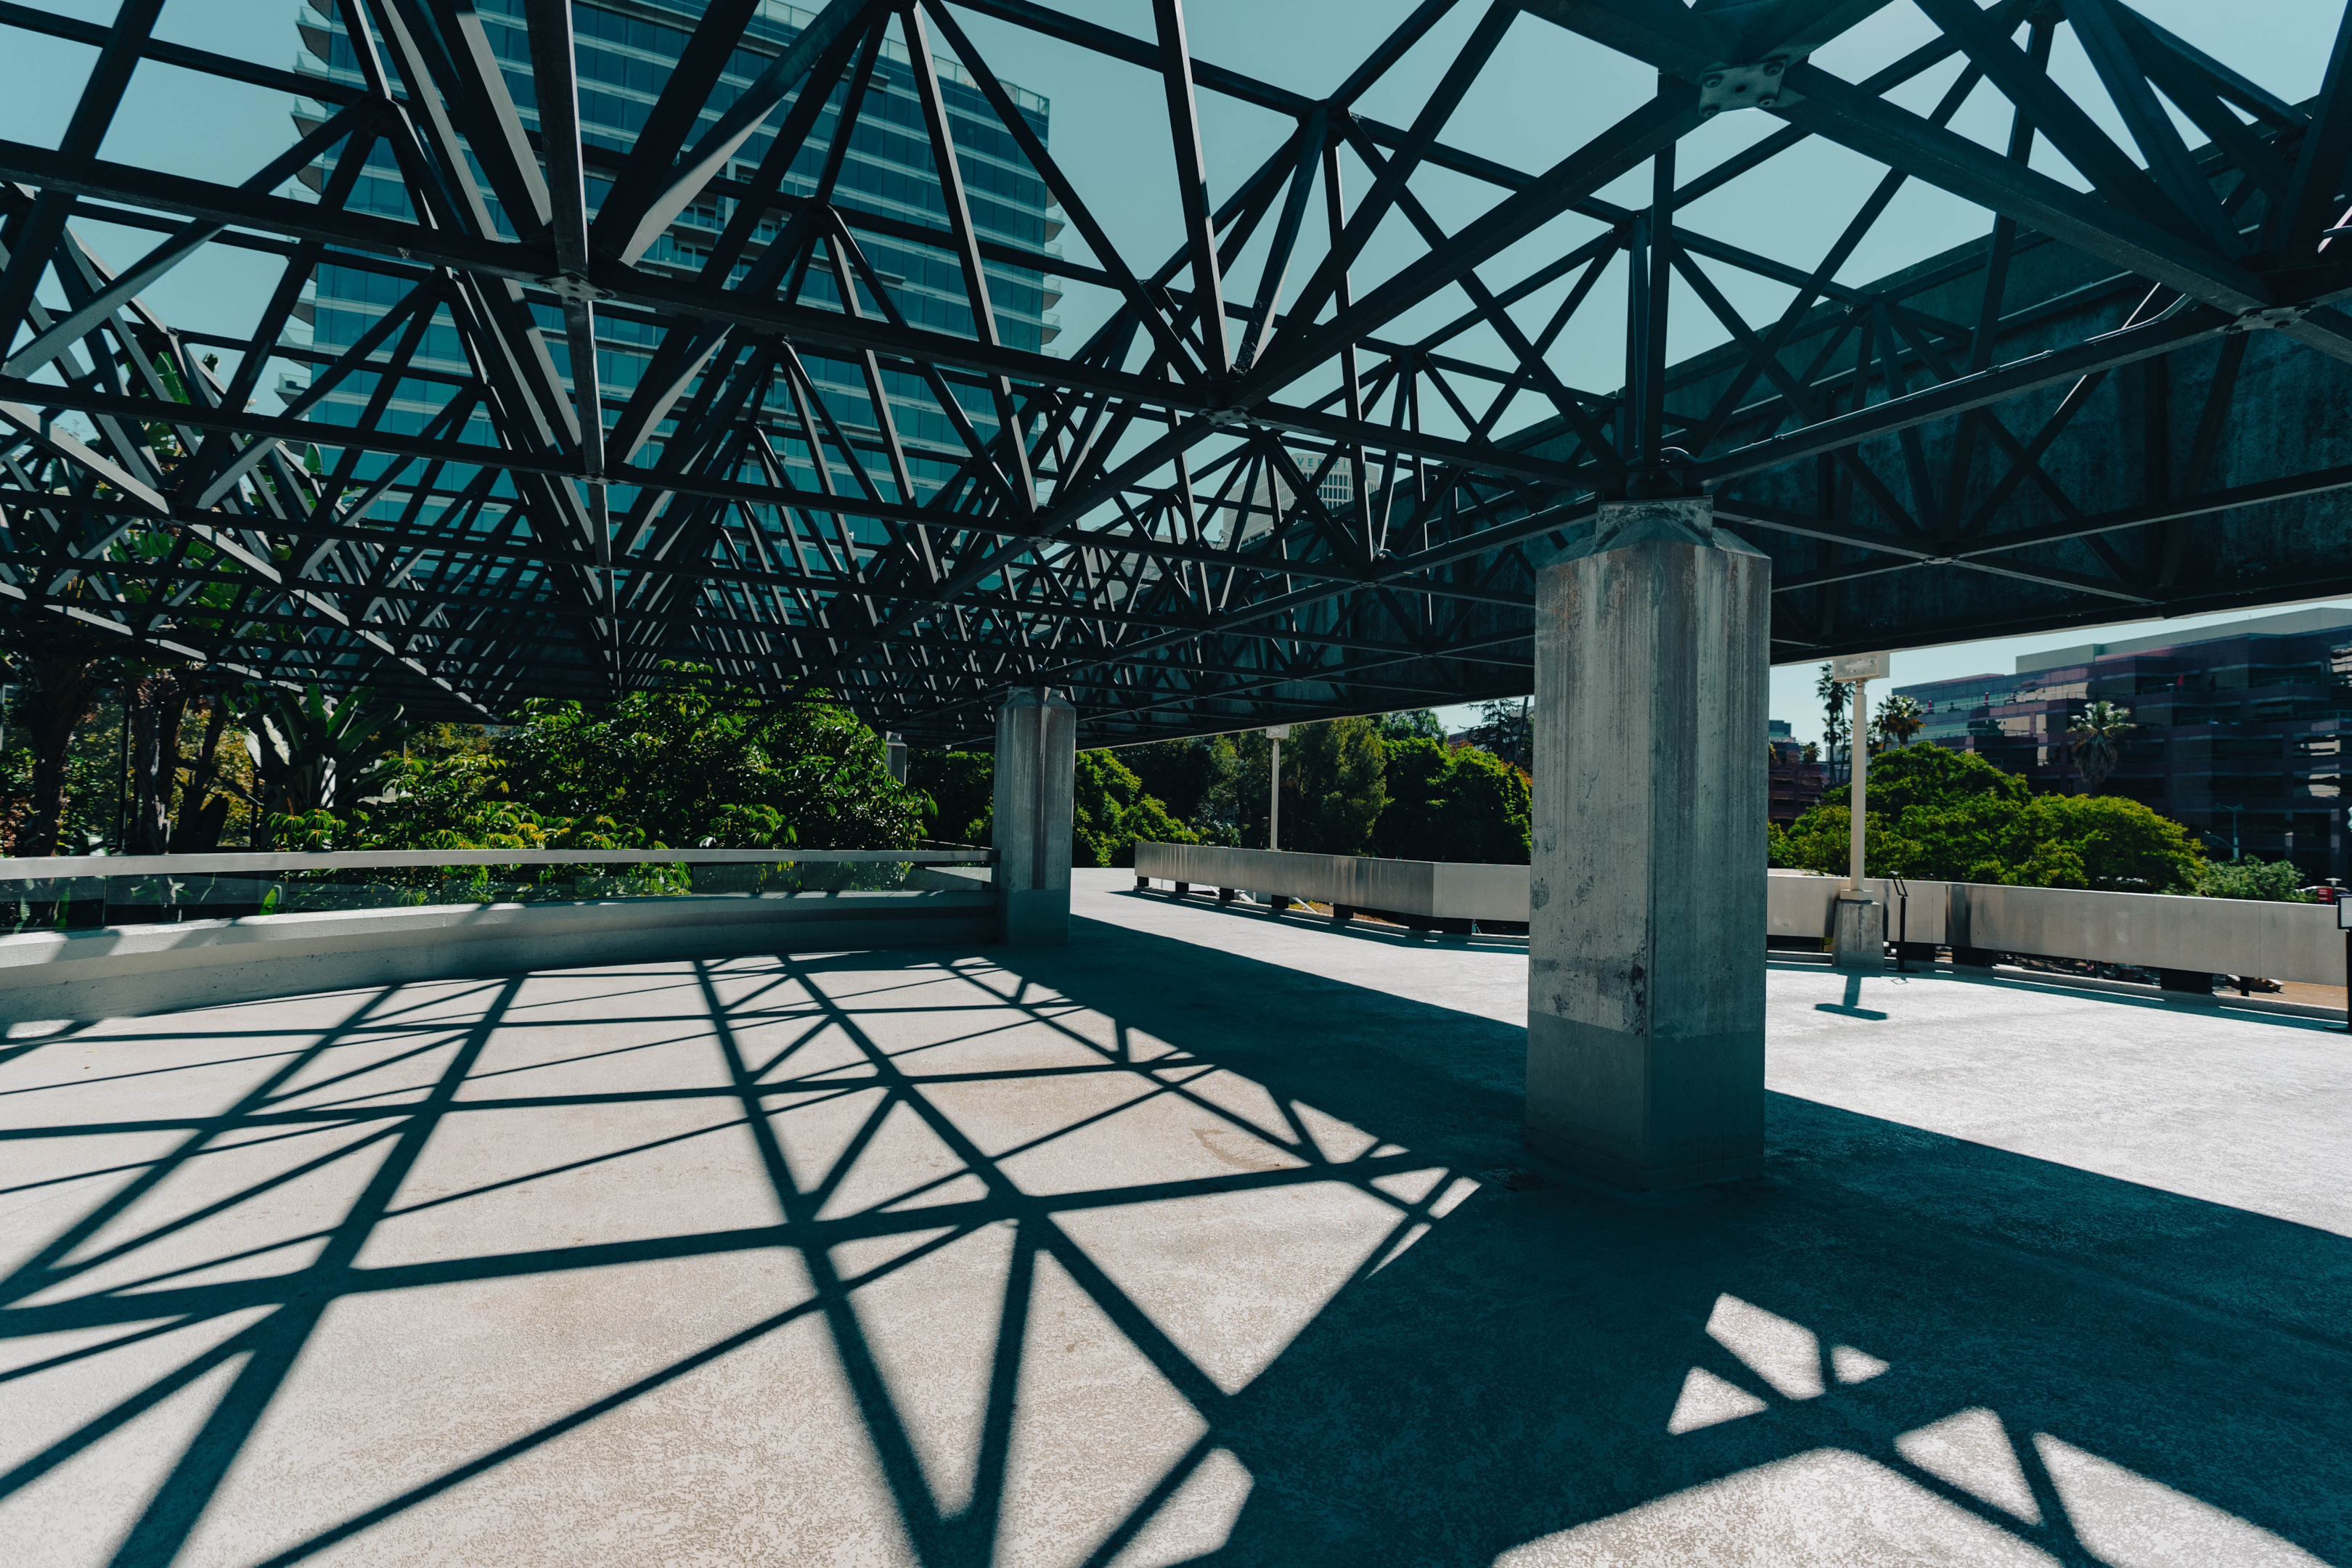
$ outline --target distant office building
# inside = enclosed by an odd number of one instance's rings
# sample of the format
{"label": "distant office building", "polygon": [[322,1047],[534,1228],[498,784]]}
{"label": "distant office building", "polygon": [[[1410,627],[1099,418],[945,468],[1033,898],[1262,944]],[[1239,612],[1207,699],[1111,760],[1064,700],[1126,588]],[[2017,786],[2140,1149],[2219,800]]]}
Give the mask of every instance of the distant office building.
{"label": "distant office building", "polygon": [[[593,150],[629,151],[709,0],[572,0],[583,141]],[[835,205],[945,235],[944,202],[902,46],[884,46],[838,178]],[[1045,190],[968,75],[951,60],[935,62],[973,226],[982,238],[1044,251],[1063,225]],[[856,241],[907,321],[957,334],[972,331],[971,310],[951,253],[862,230]],[[364,269],[327,264],[298,313],[312,322],[316,349],[338,353],[352,346],[406,291],[396,279]],[[924,492],[956,474],[967,453],[928,391],[893,369],[883,374],[911,475]],[[445,310],[425,331],[415,364],[440,380],[413,377],[395,388],[383,420],[394,432],[418,434],[474,373]],[[1058,289],[1045,274],[990,260],[985,265],[999,332],[1008,346],[1037,352],[1056,336]],[[698,135],[794,38],[814,15],[776,0],[761,0],[697,127]],[[803,357],[819,395],[879,484],[890,475],[859,365],[807,349]],[[694,276],[735,206],[732,198],[714,192],[684,209],[640,262],[647,272]],[[362,83],[341,6],[299,0],[295,7],[300,69],[351,87]],[[475,8],[527,129],[539,127],[521,0],[481,0]],[[598,315],[598,369],[608,398],[626,398],[648,363],[657,331],[628,311],[608,311]],[[409,202],[387,146],[379,141],[347,205],[355,210],[406,218]],[[835,131],[827,118],[797,155],[783,184],[788,197],[814,192]],[[355,423],[374,386],[363,374],[326,395],[314,416],[324,422]],[[568,386],[569,353],[560,310],[533,306],[553,363]],[[769,149],[782,109],[731,159],[727,175],[748,179]],[[808,269],[798,295],[803,304],[838,309],[841,293],[827,266]],[[979,388],[959,388],[959,401],[983,438],[994,433],[997,412]],[[1042,141],[1048,132],[1048,101],[1008,83],[1014,103]],[[811,487],[816,479],[806,454],[789,446],[782,455],[790,479]],[[780,230],[772,212],[734,273],[738,279]],[[592,212],[612,186],[603,166],[592,163],[586,187]],[[299,100],[295,119],[306,132],[327,117],[323,104]],[[788,406],[782,388],[772,385],[765,396],[780,412]],[[315,191],[325,165],[315,163],[301,177]],[[834,458],[836,484],[856,485],[847,468]],[[466,438],[488,438],[479,414]],[[293,379],[280,390],[290,400],[307,384]]]}
{"label": "distant office building", "polygon": [[2291,858],[2311,878],[2346,877],[2347,847],[2343,766],[2352,723],[2352,611],[2305,608],[2201,633],[2164,633],[2021,657],[2012,674],[1973,676],[1897,688],[1930,710],[1918,740],[1973,752],[2048,791],[2080,790],[2067,731],[2089,702],[2104,698],[2131,710],[2121,761],[2100,792],[2137,799],[2201,834],[2209,855]]}
{"label": "distant office building", "polygon": [[1769,818],[1773,825],[1785,828],[1818,801],[1826,790],[1827,771],[1823,763],[1805,761],[1802,745],[1794,739],[1791,727],[1787,721],[1769,720],[1768,737],[1770,747]]}

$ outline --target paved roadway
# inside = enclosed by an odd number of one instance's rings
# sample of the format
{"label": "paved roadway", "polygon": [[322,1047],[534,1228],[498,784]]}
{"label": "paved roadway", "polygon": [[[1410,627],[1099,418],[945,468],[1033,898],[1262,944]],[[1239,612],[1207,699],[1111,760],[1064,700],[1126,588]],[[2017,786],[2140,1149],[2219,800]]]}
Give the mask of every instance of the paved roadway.
{"label": "paved roadway", "polygon": [[1626,1203],[1536,1169],[1517,1142],[1525,960],[1517,943],[1354,930],[1130,893],[1127,873],[1080,873],[1073,946],[663,964],[354,992],[109,1024],[0,1047],[0,1551],[12,1568],[54,1563],[692,1563],[1876,1564],[1882,1563],[2352,1564],[2351,1047],[2318,1024],[1943,976],[1851,980],[1792,964],[1772,973],[1770,1175],[1674,1202]]}

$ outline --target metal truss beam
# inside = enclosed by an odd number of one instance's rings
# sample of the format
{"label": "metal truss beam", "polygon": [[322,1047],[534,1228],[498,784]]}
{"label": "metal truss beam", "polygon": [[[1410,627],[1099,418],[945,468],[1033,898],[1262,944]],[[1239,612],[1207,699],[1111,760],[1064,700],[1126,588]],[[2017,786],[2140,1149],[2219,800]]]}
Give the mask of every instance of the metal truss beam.
{"label": "metal truss beam", "polygon": [[[0,0],[0,26],[92,47],[98,61],[60,146],[0,145],[0,638],[54,639],[61,627],[270,680],[396,684],[424,705],[496,713],[533,694],[609,698],[683,658],[776,700],[820,689],[925,742],[974,740],[1006,685],[1066,684],[1093,734],[1127,740],[1524,690],[1534,579],[1611,497],[1695,481],[1716,492],[1718,518],[1774,556],[1777,653],[1787,658],[2308,596],[2345,575],[2352,443],[2315,416],[2352,394],[2352,264],[2339,232],[2352,153],[2352,32],[2338,31],[2320,98],[2294,105],[2113,0],[1920,0],[1930,39],[1853,81],[1811,58],[1883,7],[1880,0],[1688,7],[1646,0],[1501,0],[1407,93],[1400,75],[1453,1],[1423,4],[1319,96],[1192,54],[1181,0],[1156,0],[1139,35],[1021,0],[835,0],[789,40],[757,33],[751,0],[707,6],[634,146],[583,134],[565,0],[526,0],[527,68],[461,0],[342,0],[356,73],[289,72],[154,37],[154,0],[100,24]],[[1150,117],[1169,139],[1173,253],[1124,252],[1004,83],[1024,74],[1017,46],[985,58],[958,12],[1155,77]],[[1534,169],[1465,151],[1453,126],[1517,28],[1559,27],[1657,72],[1631,114]],[[282,155],[232,184],[100,157],[142,61],[322,102]],[[940,201],[931,223],[853,200],[824,108],[865,114],[885,48],[905,57]],[[1812,257],[1708,230],[1694,205],[1730,186],[1771,187],[1818,141],[1885,168]],[[251,331],[178,331],[141,303],[154,280],[215,247],[279,272]],[[1913,181],[1985,210],[1988,237],[1868,284],[1844,271]],[[1090,252],[1079,262],[983,225],[973,204],[975,124],[1054,201]],[[306,282],[331,263],[399,296],[354,344],[286,342]],[[1005,269],[1096,291],[1095,330],[1062,353],[1009,330]],[[1708,167],[1681,151],[1730,72],[1775,81],[1774,131]],[[964,326],[927,325],[866,247],[923,251],[957,279]],[[1207,124],[1236,103],[1286,128],[1255,165],[1220,168]],[[1622,377],[1568,373],[1566,347],[1622,308]],[[1722,346],[1667,363],[1667,314],[1677,279]],[[76,232],[84,217],[156,236],[145,255],[114,268]],[[1972,93],[2006,101],[2005,146],[1953,130]],[[2049,64],[2070,32],[2105,101],[2068,92]],[[312,385],[280,412],[264,401],[272,361],[307,368]],[[412,217],[352,205],[362,172],[403,188]],[[1751,321],[1735,274],[1796,293]],[[1913,83],[1958,62],[1935,110],[1907,108]],[[641,374],[609,385],[599,355],[649,350]],[[1359,112],[1373,90],[1412,108],[1393,125]],[[1599,195],[1638,171],[1651,195],[1637,207]],[[2037,144],[2076,178],[2032,167]],[[297,172],[319,199],[275,194]]]}

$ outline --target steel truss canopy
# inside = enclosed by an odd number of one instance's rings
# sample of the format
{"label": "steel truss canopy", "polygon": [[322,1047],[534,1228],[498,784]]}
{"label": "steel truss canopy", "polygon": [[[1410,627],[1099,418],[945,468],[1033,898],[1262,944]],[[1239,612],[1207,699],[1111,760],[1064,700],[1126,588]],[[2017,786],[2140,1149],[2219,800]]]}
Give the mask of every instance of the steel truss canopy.
{"label": "steel truss canopy", "polygon": [[[833,0],[749,55],[761,0],[669,0],[685,43],[629,145],[583,133],[573,9],[563,0],[331,0],[351,59],[341,75],[280,70],[158,33],[164,0],[123,0],[110,25],[0,3],[0,26],[88,46],[91,71],[58,146],[0,142],[0,635],[32,647],[68,636],[203,662],[234,678],[383,687],[429,709],[495,715],[530,697],[610,698],[688,661],[772,699],[826,689],[880,726],[932,744],[980,737],[1007,688],[1067,687],[1095,743],[1516,694],[1528,689],[1533,574],[1585,535],[1601,500],[1707,490],[1722,525],[1774,558],[1776,659],[2349,593],[2351,246],[2352,31],[2312,39],[2321,91],[2291,102],[2115,0],[1914,0],[1891,19],[1880,0],[1427,0],[1371,37],[1336,88],[1310,92],[1192,55],[1181,0],[1154,0],[1150,32],[1123,32],[1026,0]],[[107,133],[161,67],[304,100],[286,152],[234,184],[109,161]],[[1108,190],[1066,174],[1013,88],[1037,39],[1139,85],[1151,150]],[[1614,122],[1511,163],[1471,150],[1464,116],[1511,51],[1536,45],[1633,89]],[[840,173],[887,71],[936,176],[922,221],[849,194]],[[249,331],[183,331],[141,300],[175,266],[226,248],[275,281]],[[972,217],[979,124],[995,163],[1040,183],[1074,254],[1004,240]],[[1925,195],[1979,210],[1958,245],[1863,285],[1847,275]],[[326,266],[363,273],[387,307],[353,342],[324,350],[289,328]],[[1047,276],[1088,309],[1088,331],[1045,353],[999,329],[1006,278]],[[962,308],[917,315],[873,249],[929,256]],[[1232,115],[1274,131],[1229,167],[1210,159]],[[1167,216],[1156,251],[1124,237],[1142,183]],[[609,378],[598,347],[625,338],[644,358],[633,379]],[[370,163],[406,210],[352,199]],[[89,233],[142,233],[141,253],[100,255]],[[396,389],[439,410],[422,423],[387,416]],[[278,400],[262,382],[272,361],[308,373]],[[425,363],[436,338],[459,345],[461,372]],[[1838,216],[1759,225],[1779,207]],[[528,70],[496,55],[520,30]],[[1108,132],[1061,124],[1061,148]]]}

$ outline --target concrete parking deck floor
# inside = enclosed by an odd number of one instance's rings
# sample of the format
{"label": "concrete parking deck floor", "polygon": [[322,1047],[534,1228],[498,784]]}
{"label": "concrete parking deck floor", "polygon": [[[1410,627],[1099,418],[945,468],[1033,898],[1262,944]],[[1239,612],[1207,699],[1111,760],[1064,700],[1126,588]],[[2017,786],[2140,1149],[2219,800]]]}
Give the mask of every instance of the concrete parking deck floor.
{"label": "concrete parking deck floor", "polygon": [[1074,945],[638,966],[350,993],[108,1024],[0,1047],[0,1560],[9,1563],[1281,1563],[1285,1564],[2352,1563],[2352,1047],[2321,1025],[1942,976],[1848,981],[1816,967],[1774,970],[1769,1177],[1673,1202],[1632,1204],[1548,1176],[1519,1145],[1524,957],[1517,943],[1345,931],[1129,892],[1126,873],[1081,874]]}

